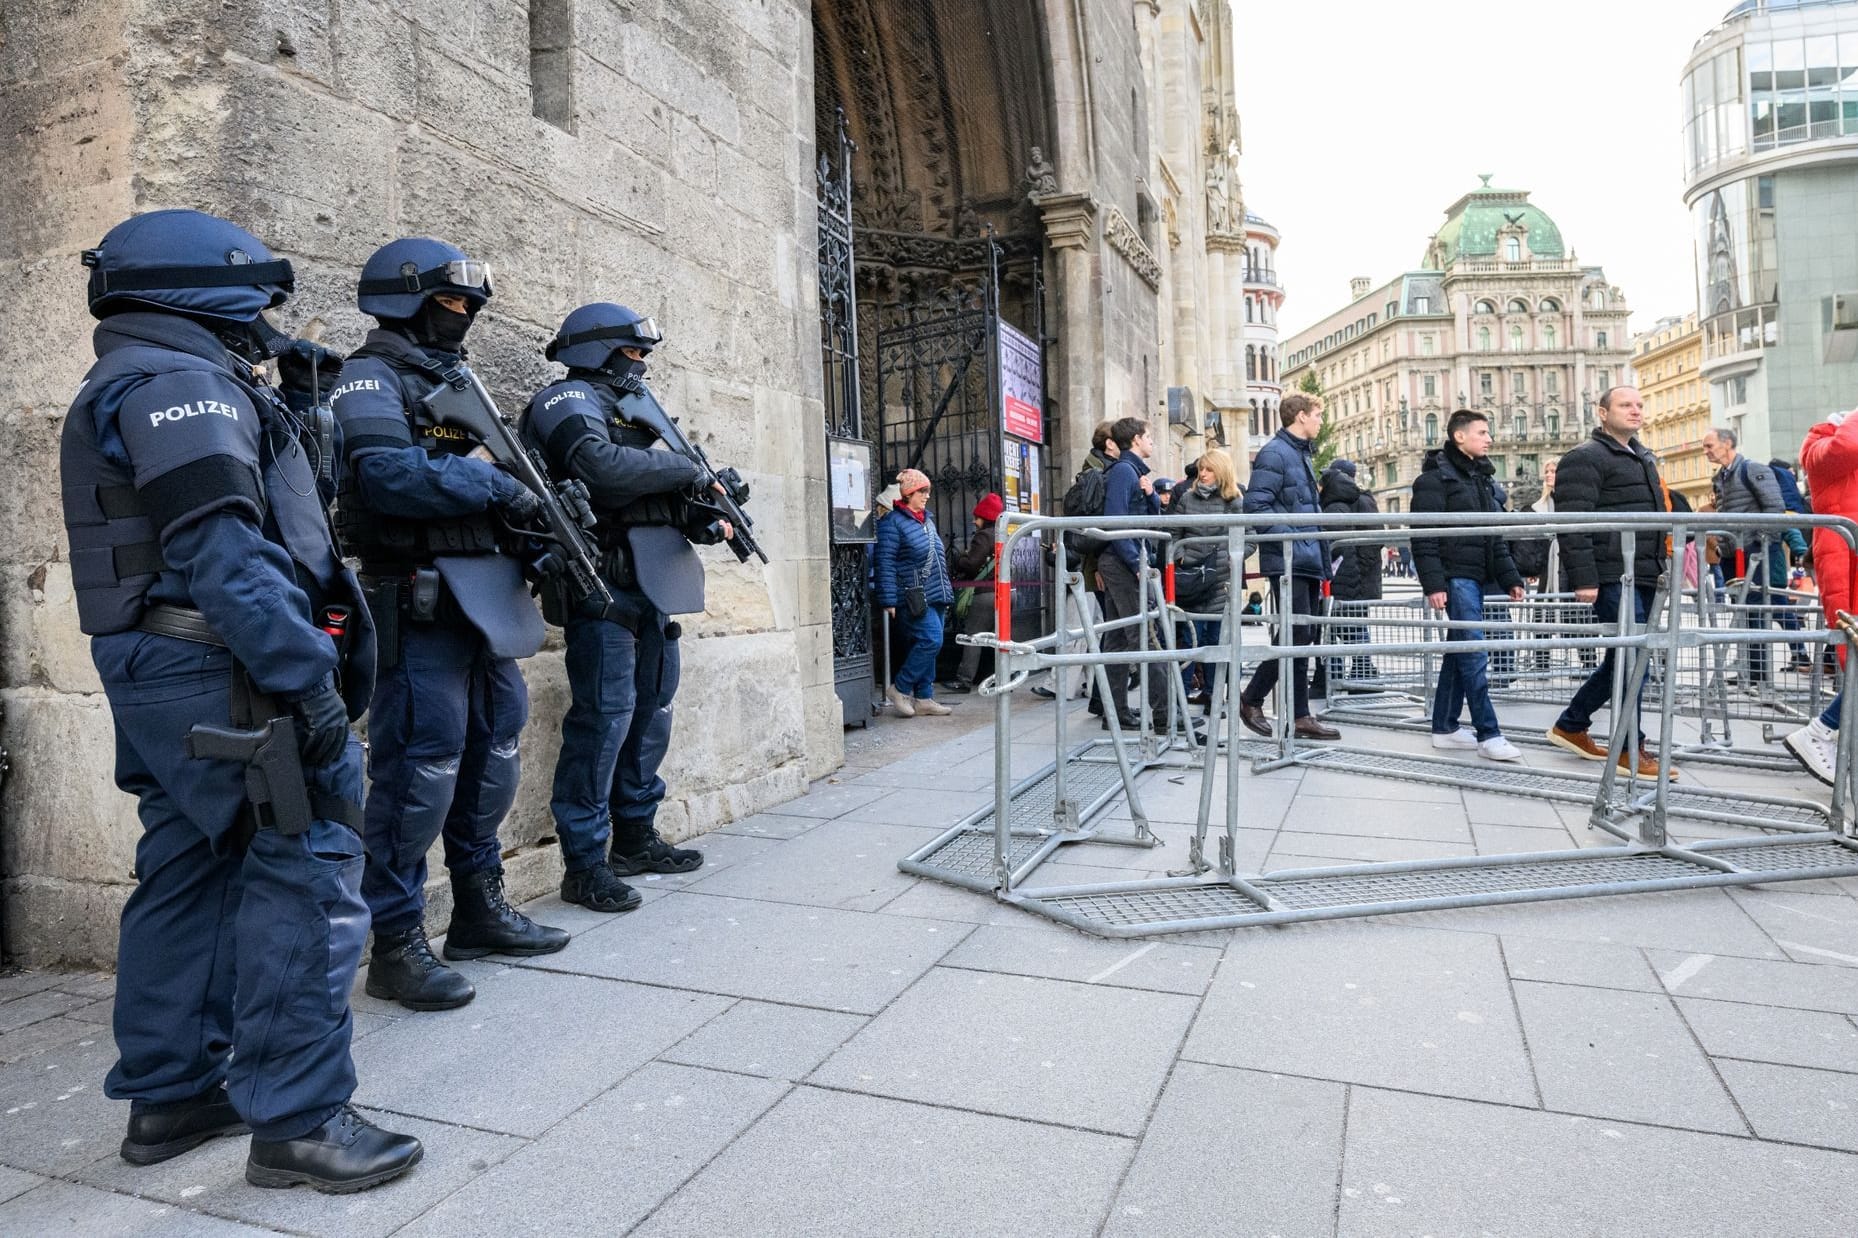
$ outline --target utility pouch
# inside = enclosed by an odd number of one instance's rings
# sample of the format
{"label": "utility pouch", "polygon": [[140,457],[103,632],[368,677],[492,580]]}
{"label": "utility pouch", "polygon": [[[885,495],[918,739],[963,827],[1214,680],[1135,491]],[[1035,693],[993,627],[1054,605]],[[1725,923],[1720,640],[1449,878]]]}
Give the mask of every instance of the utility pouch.
{"label": "utility pouch", "polygon": [[564,627],[571,609],[567,594],[567,588],[562,573],[551,573],[543,576],[536,584],[534,589],[544,621],[553,627]]}
{"label": "utility pouch", "polygon": [[905,612],[910,619],[921,619],[926,615],[928,608],[925,588],[919,584],[905,587],[902,594],[902,600]]}
{"label": "utility pouch", "polygon": [[399,664],[401,653],[401,614],[404,589],[401,581],[394,578],[372,578],[363,588],[364,597],[375,626],[377,655],[377,671],[388,671]]}
{"label": "utility pouch", "polygon": [[433,622],[437,616],[441,595],[442,579],[436,568],[424,567],[416,570],[413,575],[408,606],[408,617],[417,622]]}

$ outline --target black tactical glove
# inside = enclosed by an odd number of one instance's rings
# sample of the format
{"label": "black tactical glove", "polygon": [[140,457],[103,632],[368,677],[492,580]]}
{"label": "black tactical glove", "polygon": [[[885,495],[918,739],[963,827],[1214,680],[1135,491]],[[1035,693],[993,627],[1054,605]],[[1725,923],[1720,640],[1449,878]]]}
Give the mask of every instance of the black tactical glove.
{"label": "black tactical glove", "polygon": [[344,700],[333,687],[326,686],[309,696],[291,703],[291,709],[297,723],[300,754],[306,768],[317,768],[333,763],[343,754],[349,735],[348,713]]}
{"label": "black tactical glove", "polygon": [[528,527],[540,514],[543,507],[542,500],[521,483],[505,474],[500,479],[498,488],[502,491],[493,500],[510,525],[516,528]]}
{"label": "black tactical glove", "polygon": [[341,355],[309,340],[296,339],[278,356],[279,386],[283,391],[308,397],[318,393],[325,399],[337,383],[343,363]]}

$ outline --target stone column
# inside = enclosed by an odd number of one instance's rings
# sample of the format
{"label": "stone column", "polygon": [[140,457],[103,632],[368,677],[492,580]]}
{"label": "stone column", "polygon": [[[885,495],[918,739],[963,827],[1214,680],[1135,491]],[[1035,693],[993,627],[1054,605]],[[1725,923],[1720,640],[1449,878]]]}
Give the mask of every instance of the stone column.
{"label": "stone column", "polygon": [[1058,382],[1053,388],[1061,392],[1059,414],[1061,433],[1053,435],[1052,449],[1060,455],[1058,475],[1065,476],[1080,463],[1093,429],[1102,416],[1101,345],[1102,316],[1097,300],[1096,202],[1086,193],[1036,195],[1048,243],[1052,251],[1058,298]]}

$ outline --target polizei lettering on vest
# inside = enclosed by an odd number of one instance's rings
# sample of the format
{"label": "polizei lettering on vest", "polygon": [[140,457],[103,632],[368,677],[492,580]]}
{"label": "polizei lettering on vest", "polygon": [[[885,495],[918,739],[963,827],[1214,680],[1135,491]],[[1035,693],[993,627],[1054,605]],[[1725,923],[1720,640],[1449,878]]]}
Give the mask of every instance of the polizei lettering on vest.
{"label": "polizei lettering on vest", "polygon": [[376,379],[356,379],[344,384],[340,385],[331,392],[330,399],[332,403],[346,394],[357,391],[377,391],[382,390],[382,383]]}
{"label": "polizei lettering on vest", "polygon": [[174,406],[150,413],[151,426],[158,426],[165,422],[176,422],[207,413],[218,414],[238,421],[238,411],[236,406],[215,400],[201,400]]}
{"label": "polizei lettering on vest", "polygon": [[566,389],[553,396],[544,403],[544,409],[551,408],[563,400],[571,398],[584,401],[587,397],[585,393],[576,389]]}

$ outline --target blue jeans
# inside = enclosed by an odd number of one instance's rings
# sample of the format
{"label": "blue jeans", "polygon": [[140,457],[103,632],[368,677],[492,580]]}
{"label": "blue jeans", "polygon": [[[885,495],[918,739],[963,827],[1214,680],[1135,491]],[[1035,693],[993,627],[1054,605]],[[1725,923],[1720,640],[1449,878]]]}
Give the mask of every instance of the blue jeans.
{"label": "blue jeans", "polygon": [[910,619],[902,608],[898,608],[910,636],[909,650],[896,672],[892,682],[899,693],[921,699],[932,699],[933,683],[937,660],[943,643],[943,628],[947,605],[931,604],[921,618]]}
{"label": "blue jeans", "polygon": [[[135,884],[122,913],[113,1026],[119,1057],[104,1083],[106,1096],[150,1105],[185,1101],[224,1083],[237,1111],[263,1140],[301,1137],[330,1118],[354,1091],[349,998],[368,930],[368,913],[359,891],[364,863],[361,841],[346,824],[317,819],[305,833],[287,837],[270,828],[257,829],[241,846],[241,822],[248,814],[243,765],[187,757],[184,738],[196,723],[227,727],[231,656],[222,648],[132,631],[96,638],[91,649],[115,720],[115,782],[137,800],[143,832],[136,846]],[[361,744],[351,738],[339,760],[307,772],[311,788],[357,802],[362,790]]]}
{"label": "blue jeans", "polygon": [[635,591],[614,588],[629,624],[602,616],[605,608],[596,602],[585,603],[566,620],[566,667],[572,701],[562,723],[562,745],[554,776],[551,806],[567,869],[584,870],[606,859],[614,829],[620,834],[614,846],[621,855],[641,850],[667,786],[657,773],[668,749],[681,664],[678,641],[666,637],[667,618]]}
{"label": "blue jeans", "polygon": [[[1594,714],[1610,701],[1617,648],[1609,647],[1596,668],[1578,690],[1557,721],[1558,728],[1573,733],[1584,733],[1590,729]],[[1602,624],[1618,623],[1622,601],[1622,586],[1619,581],[1600,585],[1594,607],[1595,615]],[[1644,623],[1655,595],[1653,586],[1635,585],[1634,618],[1636,624]],[[1642,703],[1644,681],[1643,677],[1633,686],[1635,719],[1640,719],[1639,734],[1643,740]]]}
{"label": "blue jeans", "polygon": [[1842,693],[1834,696],[1820,717],[1820,721],[1826,726],[1836,731],[1840,728],[1842,709]]}
{"label": "blue jeans", "polygon": [[[1461,711],[1468,702],[1473,727],[1479,742],[1500,736],[1501,730],[1490,697],[1487,653],[1483,651],[1445,653],[1434,695],[1432,729],[1435,734],[1450,734],[1458,729]],[[1447,583],[1447,618],[1454,621],[1481,622],[1484,616],[1482,582],[1466,578],[1451,578]],[[1450,629],[1447,641],[1482,640],[1482,629]]]}
{"label": "blue jeans", "polygon": [[422,921],[425,905],[426,855],[434,840],[443,836],[445,861],[453,876],[485,871],[501,865],[498,829],[513,804],[520,774],[519,738],[528,713],[527,689],[513,659],[493,656],[481,634],[465,621],[402,622],[400,662],[381,676],[369,709],[370,776],[363,831],[369,861],[361,884],[378,936],[405,931]]}

